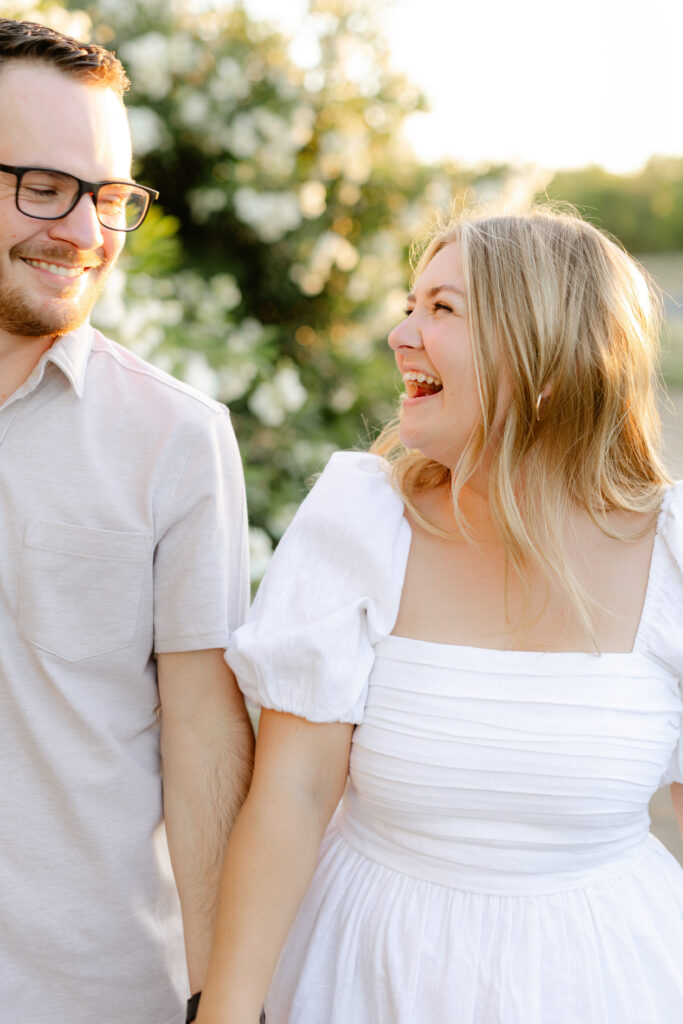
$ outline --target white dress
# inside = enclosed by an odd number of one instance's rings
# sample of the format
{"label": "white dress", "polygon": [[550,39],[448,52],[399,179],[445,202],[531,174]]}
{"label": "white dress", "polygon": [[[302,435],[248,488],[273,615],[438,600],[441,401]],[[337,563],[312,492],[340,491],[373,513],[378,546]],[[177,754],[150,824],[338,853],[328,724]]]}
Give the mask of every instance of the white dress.
{"label": "white dress", "polygon": [[286,942],[266,1002],[267,1024],[679,1024],[683,1021],[683,869],[649,832],[648,801],[660,784],[683,777],[681,732],[683,661],[683,482],[667,492],[660,514],[644,610],[632,654],[506,652],[425,642],[392,636],[412,534],[380,459],[366,453],[341,453],[333,457],[281,543],[247,623],[236,635],[228,656],[250,701],[317,721],[355,722],[347,791],[323,841],[317,871]]}

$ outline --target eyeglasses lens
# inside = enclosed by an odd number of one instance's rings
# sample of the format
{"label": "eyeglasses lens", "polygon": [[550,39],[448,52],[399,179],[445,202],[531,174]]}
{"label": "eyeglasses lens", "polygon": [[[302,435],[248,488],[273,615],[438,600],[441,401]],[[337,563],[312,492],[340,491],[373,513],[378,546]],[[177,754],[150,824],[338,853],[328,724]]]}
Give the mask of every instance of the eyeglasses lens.
{"label": "eyeglasses lens", "polygon": [[[79,182],[69,175],[51,171],[31,170],[22,175],[17,200],[20,211],[33,218],[58,219],[70,211],[78,194]],[[97,194],[96,208],[99,221],[103,226],[118,230],[130,231],[137,227],[144,218],[149,200],[148,194],[137,186],[124,183],[113,183],[101,186]]]}
{"label": "eyeglasses lens", "polygon": [[99,220],[104,226],[119,230],[132,230],[138,226],[144,218],[148,203],[148,194],[135,186],[129,186],[119,183],[103,186],[99,191],[97,198],[97,212]]}

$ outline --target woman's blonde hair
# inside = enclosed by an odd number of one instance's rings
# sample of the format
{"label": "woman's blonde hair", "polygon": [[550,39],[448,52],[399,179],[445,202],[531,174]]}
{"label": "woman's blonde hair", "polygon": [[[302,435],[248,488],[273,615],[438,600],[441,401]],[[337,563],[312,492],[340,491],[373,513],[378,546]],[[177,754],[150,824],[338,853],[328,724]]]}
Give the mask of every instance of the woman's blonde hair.
{"label": "woman's blonde hair", "polygon": [[[493,517],[510,561],[524,581],[532,564],[541,565],[549,583],[561,582],[591,637],[595,605],[568,565],[563,543],[570,505],[580,505],[608,535],[607,512],[614,510],[655,514],[669,478],[660,458],[660,424],[657,406],[660,299],[649,277],[617,243],[572,212],[543,206],[522,214],[496,215],[468,211],[436,229],[415,265],[416,279],[439,250],[456,241],[460,246],[472,349],[482,415],[455,467],[447,468],[417,452],[404,450],[399,439],[399,420],[387,426],[372,448],[390,460],[397,486],[416,518],[423,519],[413,503],[418,493],[450,482],[457,521],[467,531],[457,503],[461,488],[480,464],[492,436],[503,365],[510,390],[509,408],[495,446],[489,477],[489,498]],[[549,393],[539,422],[537,401],[546,388]]]}

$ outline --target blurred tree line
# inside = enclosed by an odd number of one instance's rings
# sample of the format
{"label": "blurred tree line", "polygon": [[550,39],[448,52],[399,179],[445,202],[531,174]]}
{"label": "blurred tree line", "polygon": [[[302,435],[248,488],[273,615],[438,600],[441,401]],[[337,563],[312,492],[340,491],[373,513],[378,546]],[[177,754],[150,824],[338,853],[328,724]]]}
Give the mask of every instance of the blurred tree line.
{"label": "blurred tree line", "polygon": [[[311,0],[305,33],[291,41],[268,24],[251,20],[238,2],[213,0],[0,0],[1,15],[37,20],[115,49],[129,71],[133,86],[127,98],[136,155],[135,177],[159,189],[162,197],[142,230],[131,239],[93,319],[112,337],[230,406],[244,457],[253,533],[254,573],[256,577],[305,492],[310,476],[321,469],[331,450],[365,443],[369,434],[392,415],[399,382],[384,340],[401,311],[409,278],[408,246],[428,229],[434,210],[446,213],[454,197],[530,199],[540,186],[537,175],[500,166],[473,170],[454,165],[421,166],[400,136],[403,120],[425,103],[415,85],[392,68],[387,46],[375,24],[371,0]],[[598,168],[558,173],[544,190],[552,198],[570,201],[636,253],[683,250],[683,161],[655,158],[637,176],[617,177]]]}
{"label": "blurred tree line", "polygon": [[615,235],[630,252],[643,254],[679,251],[683,250],[683,158],[653,156],[639,172],[626,176],[614,175],[595,165],[581,170],[557,172],[547,189],[547,194],[550,198],[567,200],[577,205],[586,218],[592,220]]}

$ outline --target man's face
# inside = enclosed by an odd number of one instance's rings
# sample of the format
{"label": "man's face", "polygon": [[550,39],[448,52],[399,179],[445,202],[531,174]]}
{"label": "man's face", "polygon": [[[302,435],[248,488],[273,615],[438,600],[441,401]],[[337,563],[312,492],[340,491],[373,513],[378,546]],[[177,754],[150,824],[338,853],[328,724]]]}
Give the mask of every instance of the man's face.
{"label": "man's face", "polygon": [[[64,334],[85,322],[123,246],[125,234],[104,228],[98,222],[92,198],[84,194],[70,214],[54,222],[32,219],[19,212],[15,204],[16,176],[0,172],[0,346],[16,343],[19,338],[37,338]],[[0,69],[0,163],[15,166],[51,168],[91,181],[130,179],[131,145],[126,113],[113,90],[69,76],[39,62],[15,61]]]}

